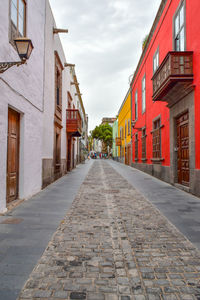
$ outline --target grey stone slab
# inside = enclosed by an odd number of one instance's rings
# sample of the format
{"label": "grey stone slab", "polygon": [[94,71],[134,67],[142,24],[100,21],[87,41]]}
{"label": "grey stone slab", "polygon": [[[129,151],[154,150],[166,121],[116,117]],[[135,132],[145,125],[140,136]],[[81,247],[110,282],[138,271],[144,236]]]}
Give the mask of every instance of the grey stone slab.
{"label": "grey stone slab", "polygon": [[17,290],[1,289],[0,287],[0,300],[16,300],[18,295],[20,291],[21,290]]}
{"label": "grey stone slab", "polygon": [[31,271],[43,253],[49,241],[70,207],[84,179],[93,163],[94,162],[90,161],[84,165],[80,165],[72,172],[61,178],[30,199],[25,201],[4,216],[0,216],[0,223],[6,219],[11,218],[19,218],[23,220],[18,224],[0,224],[0,288],[3,290],[2,295],[8,295],[1,300],[16,299],[16,293],[20,290],[27,279]]}
{"label": "grey stone slab", "polygon": [[200,212],[200,199],[192,195],[166,183],[143,172],[136,169],[114,161],[109,160],[109,164],[121,175],[135,188],[151,202],[167,217],[169,221],[173,224],[199,249],[200,241],[200,234],[196,232],[200,231],[200,224],[199,220]]}

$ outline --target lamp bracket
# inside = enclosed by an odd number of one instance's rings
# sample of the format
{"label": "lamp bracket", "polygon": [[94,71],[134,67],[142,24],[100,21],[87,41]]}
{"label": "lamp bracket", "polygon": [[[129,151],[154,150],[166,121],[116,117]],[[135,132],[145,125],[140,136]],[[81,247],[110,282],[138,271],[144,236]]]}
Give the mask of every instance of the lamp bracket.
{"label": "lamp bracket", "polygon": [[20,60],[22,61],[12,62],[0,62],[0,73],[3,73],[4,72],[13,66],[15,66],[16,64],[17,67],[25,63],[27,61],[25,60]]}
{"label": "lamp bracket", "polygon": [[69,84],[74,85],[78,85],[80,84],[76,82],[72,82]]}
{"label": "lamp bracket", "polygon": [[68,29],[67,29],[53,28],[53,34],[64,33],[68,33]]}
{"label": "lamp bracket", "polygon": [[75,64],[67,63],[66,64],[65,62],[64,67],[75,67]]}

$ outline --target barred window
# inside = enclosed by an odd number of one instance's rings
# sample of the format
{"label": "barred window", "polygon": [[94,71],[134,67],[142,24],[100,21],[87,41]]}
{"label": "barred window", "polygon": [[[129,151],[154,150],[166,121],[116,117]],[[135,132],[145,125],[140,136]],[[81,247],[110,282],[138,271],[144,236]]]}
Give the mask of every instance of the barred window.
{"label": "barred window", "polygon": [[145,127],[142,131],[142,159],[146,159],[146,129]]}
{"label": "barred window", "polygon": [[158,120],[154,121],[153,126],[153,158],[161,158],[161,136],[160,119],[156,119]]}

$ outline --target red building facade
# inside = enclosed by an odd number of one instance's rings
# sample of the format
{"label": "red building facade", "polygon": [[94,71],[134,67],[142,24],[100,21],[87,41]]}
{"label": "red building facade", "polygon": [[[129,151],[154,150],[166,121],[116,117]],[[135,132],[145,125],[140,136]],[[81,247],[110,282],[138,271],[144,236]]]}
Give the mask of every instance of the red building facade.
{"label": "red building facade", "polygon": [[131,84],[132,93],[132,165],[137,168],[170,183],[179,185],[185,189],[197,195],[200,195],[200,111],[200,43],[199,35],[200,33],[200,20],[199,16],[200,6],[200,0],[162,0],[161,4],[149,35],[147,42],[140,59]]}

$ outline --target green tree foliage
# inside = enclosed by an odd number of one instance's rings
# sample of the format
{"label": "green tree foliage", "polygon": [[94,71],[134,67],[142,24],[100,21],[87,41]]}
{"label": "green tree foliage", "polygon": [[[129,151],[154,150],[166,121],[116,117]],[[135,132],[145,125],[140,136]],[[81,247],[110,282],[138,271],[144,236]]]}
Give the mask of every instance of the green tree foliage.
{"label": "green tree foliage", "polygon": [[98,139],[100,140],[107,145],[107,146],[112,147],[112,128],[107,122],[106,124],[102,124],[98,126],[96,126],[94,130],[93,130],[91,134],[92,138]]}

